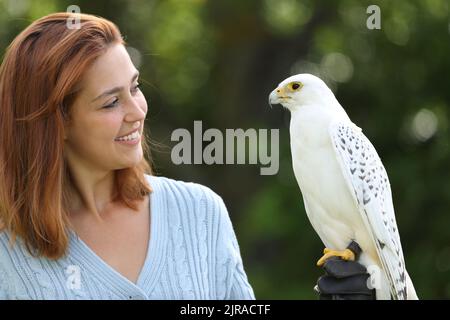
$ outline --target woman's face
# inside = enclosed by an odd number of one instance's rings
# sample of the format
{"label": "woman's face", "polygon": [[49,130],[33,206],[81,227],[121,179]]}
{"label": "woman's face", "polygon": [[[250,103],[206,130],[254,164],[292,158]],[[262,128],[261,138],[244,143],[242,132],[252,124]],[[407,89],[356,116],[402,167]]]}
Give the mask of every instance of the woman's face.
{"label": "woman's face", "polygon": [[142,135],[147,108],[147,103],[145,97],[138,87],[138,73],[123,45],[117,44],[111,47],[101,56],[95,62],[82,78],[81,89],[71,108],[71,122],[66,126],[65,156],[68,160],[70,165],[83,166],[89,170],[100,170],[104,171],[115,170],[134,166],[141,161],[143,154],[140,137],[138,143],[131,145],[115,140],[137,129]]}

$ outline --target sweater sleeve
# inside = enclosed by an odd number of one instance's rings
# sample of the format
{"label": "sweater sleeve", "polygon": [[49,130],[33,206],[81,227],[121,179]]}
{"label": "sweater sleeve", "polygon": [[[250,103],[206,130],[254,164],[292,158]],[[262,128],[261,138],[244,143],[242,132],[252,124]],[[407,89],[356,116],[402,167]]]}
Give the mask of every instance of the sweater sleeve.
{"label": "sweater sleeve", "polygon": [[221,197],[212,192],[214,215],[218,218],[217,241],[216,245],[217,249],[217,276],[222,279],[223,289],[222,294],[219,294],[219,299],[230,300],[254,300],[255,298],[253,290],[248,280],[244,267],[240,251],[235,232],[226,207]]}

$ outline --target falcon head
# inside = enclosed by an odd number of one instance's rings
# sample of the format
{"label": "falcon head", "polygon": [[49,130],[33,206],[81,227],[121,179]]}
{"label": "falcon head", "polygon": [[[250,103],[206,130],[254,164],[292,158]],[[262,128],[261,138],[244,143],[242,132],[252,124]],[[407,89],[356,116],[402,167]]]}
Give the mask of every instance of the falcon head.
{"label": "falcon head", "polygon": [[335,98],[333,93],[321,79],[311,74],[297,74],[286,79],[279,84],[277,88],[272,91],[269,96],[269,105],[280,104],[292,112],[296,110],[301,106],[309,104],[325,106],[330,105],[330,102],[334,102]]}

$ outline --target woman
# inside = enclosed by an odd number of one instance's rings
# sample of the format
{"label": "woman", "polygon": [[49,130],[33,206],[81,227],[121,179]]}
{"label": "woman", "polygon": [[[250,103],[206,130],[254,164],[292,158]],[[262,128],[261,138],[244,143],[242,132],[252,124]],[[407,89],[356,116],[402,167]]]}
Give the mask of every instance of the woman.
{"label": "woman", "polygon": [[114,24],[100,17],[82,14],[79,29],[67,28],[67,22],[71,17],[66,13],[55,13],[37,20],[16,37],[8,48],[0,69],[0,219],[2,226],[0,233],[0,299],[255,299],[254,294],[246,276],[234,231],[222,199],[207,187],[152,175],[150,166],[143,156],[148,150],[144,130],[144,122],[147,112],[147,102],[139,87],[139,74],[130,59],[119,31]]}

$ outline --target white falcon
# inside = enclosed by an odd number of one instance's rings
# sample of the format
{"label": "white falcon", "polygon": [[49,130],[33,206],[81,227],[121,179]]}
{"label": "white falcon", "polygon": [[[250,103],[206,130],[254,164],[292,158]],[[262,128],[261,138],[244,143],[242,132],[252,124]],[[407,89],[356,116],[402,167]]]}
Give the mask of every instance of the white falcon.
{"label": "white falcon", "polygon": [[355,260],[353,252],[346,248],[352,241],[356,241],[362,250],[359,262],[365,266],[371,275],[371,284],[376,290],[376,299],[418,299],[414,287],[405,267],[405,263],[394,211],[389,180],[384,167],[374,147],[362,132],[350,119],[332,92],[322,80],[310,74],[298,74],[285,79],[269,96],[269,104],[280,104],[291,112],[290,131],[290,141],[294,173],[302,194],[307,215],[313,227],[325,245],[324,255],[317,263],[320,267],[330,256],[338,256],[347,260]]}

